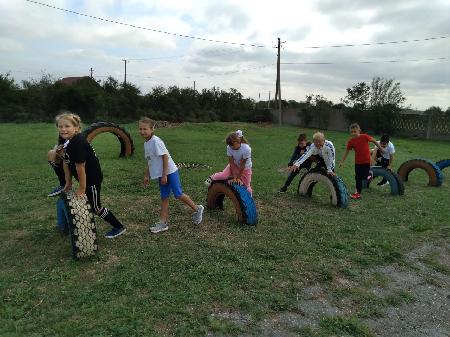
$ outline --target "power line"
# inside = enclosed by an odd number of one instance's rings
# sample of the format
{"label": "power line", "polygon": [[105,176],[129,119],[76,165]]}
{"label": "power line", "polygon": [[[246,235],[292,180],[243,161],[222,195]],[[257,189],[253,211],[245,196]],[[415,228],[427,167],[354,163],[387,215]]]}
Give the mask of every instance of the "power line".
{"label": "power line", "polygon": [[311,46],[302,46],[301,48],[311,49],[330,48],[356,47],[359,46],[368,46],[381,45],[398,44],[407,43],[420,42],[445,39],[449,38],[446,36],[439,36],[437,37],[430,37],[421,39],[401,40],[395,41],[379,42],[369,43],[351,44],[333,45]]}
{"label": "power line", "polygon": [[438,57],[440,58],[436,58],[414,59],[408,59],[404,60],[400,59],[394,60],[388,60],[370,61],[366,61],[344,62],[341,63],[337,62],[283,62],[280,64],[287,65],[330,65],[349,64],[353,64],[357,63],[362,64],[385,63],[395,63],[412,62],[433,61],[438,61],[447,60],[447,58],[445,57]]}
{"label": "power line", "polygon": [[262,48],[266,47],[265,45],[254,43],[249,44],[226,41],[217,40],[198,37],[189,35],[185,35],[176,33],[168,32],[160,29],[144,27],[122,22],[104,18],[82,13],[67,9],[43,3],[37,1],[29,0],[25,0],[25,1],[58,10],[74,14],[81,16],[88,17],[97,20],[113,23],[121,25],[154,32],[173,36],[198,40],[209,42],[226,44]]}

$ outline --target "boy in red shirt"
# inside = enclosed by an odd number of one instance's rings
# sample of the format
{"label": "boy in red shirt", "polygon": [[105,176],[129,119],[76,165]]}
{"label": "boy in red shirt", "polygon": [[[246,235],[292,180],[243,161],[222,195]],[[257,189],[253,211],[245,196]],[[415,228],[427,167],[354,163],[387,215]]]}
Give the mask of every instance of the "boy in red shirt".
{"label": "boy in red shirt", "polygon": [[355,170],[356,192],[350,195],[352,199],[361,199],[361,195],[362,185],[363,181],[371,178],[369,173],[370,169],[370,162],[371,158],[370,155],[369,142],[373,143],[380,149],[380,145],[370,136],[361,132],[361,127],[356,123],[350,124],[351,139],[347,143],[346,150],[339,166],[341,167],[345,161],[350,150],[354,149],[355,153]]}

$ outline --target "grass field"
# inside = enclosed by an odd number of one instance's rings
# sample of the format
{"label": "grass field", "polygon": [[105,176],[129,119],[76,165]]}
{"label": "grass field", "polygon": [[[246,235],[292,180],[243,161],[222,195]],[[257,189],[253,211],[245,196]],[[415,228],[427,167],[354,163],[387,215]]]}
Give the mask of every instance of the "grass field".
{"label": "grass field", "polygon": [[[393,263],[404,263],[404,254],[426,242],[439,244],[448,240],[450,212],[449,201],[449,170],[442,188],[427,187],[428,179],[423,171],[412,171],[404,197],[391,196],[388,189],[372,188],[364,192],[363,200],[350,202],[348,209],[337,209],[329,205],[324,191],[320,187],[311,199],[297,197],[296,192],[297,178],[286,195],[275,193],[286,177],[277,170],[287,164],[300,130],[296,128],[232,123],[185,124],[172,128],[157,130],[156,134],[163,139],[176,162],[191,161],[209,164],[213,169],[180,170],[184,191],[200,204],[206,200],[205,178],[226,165],[224,138],[229,131],[242,128],[251,143],[253,154],[253,188],[259,214],[259,223],[255,228],[235,224],[232,212],[206,211],[203,224],[195,228],[191,223],[190,213],[182,204],[172,200],[170,208],[170,231],[152,236],[147,227],[159,219],[159,191],[154,181],[148,190],[141,187],[144,167],[143,147],[134,124],[123,125],[132,134],[136,149],[134,157],[118,158],[119,144],[112,135],[104,134],[95,139],[93,144],[101,163],[105,178],[102,187],[102,201],[129,227],[125,235],[113,240],[104,239],[103,234],[110,228],[97,217],[100,251],[94,259],[78,262],[71,259],[69,241],[55,230],[55,200],[45,196],[58,182],[46,161],[46,153],[56,140],[56,130],[52,124],[0,124],[0,254],[2,258],[0,274],[0,336],[185,336],[257,334],[256,324],[278,312],[295,312],[299,294],[307,287],[319,284],[328,288],[336,300],[351,300],[353,310],[337,317],[323,315],[318,326],[301,328],[292,333],[305,336],[324,336],[344,334],[352,336],[374,336],[363,319],[383,315],[383,308],[413,300],[405,293],[398,293],[388,300],[374,297],[363,288],[353,292],[343,291],[337,284],[340,279],[357,280],[371,267]],[[436,161],[450,157],[450,143],[393,138],[397,153],[394,168],[407,159],[422,157]],[[342,156],[348,134],[328,131],[325,136],[335,143],[338,162]],[[351,193],[354,189],[352,155],[342,169],[337,169]],[[429,264],[448,274],[449,270],[429,256]],[[228,317],[233,314],[247,318],[243,326]],[[370,281],[381,285],[385,280],[375,275]],[[306,130],[311,138],[313,130]]]}

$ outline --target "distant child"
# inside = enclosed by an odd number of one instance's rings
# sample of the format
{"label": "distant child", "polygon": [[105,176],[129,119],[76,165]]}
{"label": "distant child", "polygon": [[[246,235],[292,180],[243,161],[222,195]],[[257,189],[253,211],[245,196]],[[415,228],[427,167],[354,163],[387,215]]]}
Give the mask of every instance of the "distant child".
{"label": "distant child", "polygon": [[58,128],[60,137],[65,141],[63,146],[64,150],[64,159],[63,166],[65,174],[65,185],[63,191],[67,191],[72,188],[72,175],[78,180],[79,186],[75,193],[79,197],[86,197],[95,213],[109,223],[114,228],[104,235],[107,238],[114,238],[124,233],[126,229],[122,223],[117,219],[109,209],[102,207],[100,198],[101,186],[103,177],[99,161],[91,145],[80,132],[81,126],[81,120],[78,115],[68,112],[63,112],[56,117],[56,124]]}
{"label": "distant child", "polygon": [[361,128],[356,122],[350,125],[351,139],[347,143],[346,150],[341,161],[340,166],[342,166],[345,161],[350,150],[354,149],[355,153],[355,170],[356,192],[350,195],[352,199],[361,199],[362,184],[365,179],[371,179],[370,172],[370,165],[371,159],[370,155],[369,142],[375,144],[377,148],[381,149],[378,143],[370,136],[361,132]]}
{"label": "distant child", "polygon": [[64,152],[63,145],[65,140],[58,136],[58,144],[54,146],[55,147],[48,152],[48,162],[53,169],[58,178],[59,185],[52,190],[47,196],[51,197],[59,195],[62,191],[65,185],[65,175],[63,167],[63,162]]}
{"label": "distant child", "polygon": [[[297,141],[297,146],[296,146],[288,164],[288,167],[291,167],[295,161],[299,159],[309,148],[311,144],[307,139],[307,135],[303,133],[298,136]],[[311,166],[311,160],[307,160],[302,163],[298,170],[290,172],[289,176],[284,184],[279,190],[280,193],[283,193],[287,191],[287,189],[293,180],[299,173],[302,168],[309,170]]]}
{"label": "distant child", "polygon": [[[373,162],[377,165],[389,170],[390,170],[394,159],[395,148],[392,142],[390,142],[389,135],[385,135],[381,136],[379,143],[381,149],[374,148],[371,153],[371,158]],[[381,186],[385,186],[390,183],[384,178],[376,185]]]}
{"label": "distant child", "polygon": [[313,136],[313,144],[311,144],[306,152],[297,160],[293,164],[289,169],[289,171],[294,172],[300,169],[301,165],[307,160],[313,156],[315,156],[318,161],[317,167],[322,167],[326,169],[328,175],[335,176],[335,149],[333,143],[325,138],[324,134],[320,132],[316,132]]}
{"label": "distant child", "polygon": [[223,171],[215,173],[204,182],[208,186],[215,180],[228,180],[229,183],[236,183],[245,186],[250,194],[252,194],[251,182],[252,176],[252,171],[251,148],[248,143],[241,130],[238,130],[227,135],[226,140],[227,148],[226,146],[226,151],[228,158],[228,164]]}
{"label": "distant child", "polygon": [[154,134],[155,125],[155,121],[147,117],[143,117],[138,121],[139,133],[145,140],[144,145],[145,158],[148,162],[144,172],[144,178],[143,183],[144,187],[148,186],[150,179],[158,179],[161,199],[160,221],[150,228],[151,233],[157,233],[168,230],[169,197],[172,192],[176,199],[180,200],[190,207],[194,212],[192,216],[192,220],[195,225],[201,224],[204,207],[201,205],[196,205],[189,196],[183,193],[179,175],[178,169],[171,157],[163,141]]}

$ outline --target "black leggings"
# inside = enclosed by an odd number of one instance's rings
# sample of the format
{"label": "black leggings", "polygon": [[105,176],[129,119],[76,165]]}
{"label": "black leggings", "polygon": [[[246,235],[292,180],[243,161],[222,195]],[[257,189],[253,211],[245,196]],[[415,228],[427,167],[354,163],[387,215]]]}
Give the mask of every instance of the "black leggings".
{"label": "black leggings", "polygon": [[358,193],[361,193],[362,189],[362,182],[368,178],[370,169],[370,164],[368,163],[366,164],[355,164],[355,173],[356,189]]}
{"label": "black leggings", "polygon": [[106,221],[110,223],[110,225],[116,228],[124,228],[123,224],[116,218],[110,210],[106,208],[101,205],[100,195],[101,185],[91,185],[86,187],[86,192],[87,198],[94,212]]}
{"label": "black leggings", "polygon": [[63,168],[63,164],[61,163],[59,164],[55,162],[51,161],[49,161],[50,166],[52,167],[54,171],[58,178],[60,186],[64,187],[66,182],[65,181],[65,174]]}

